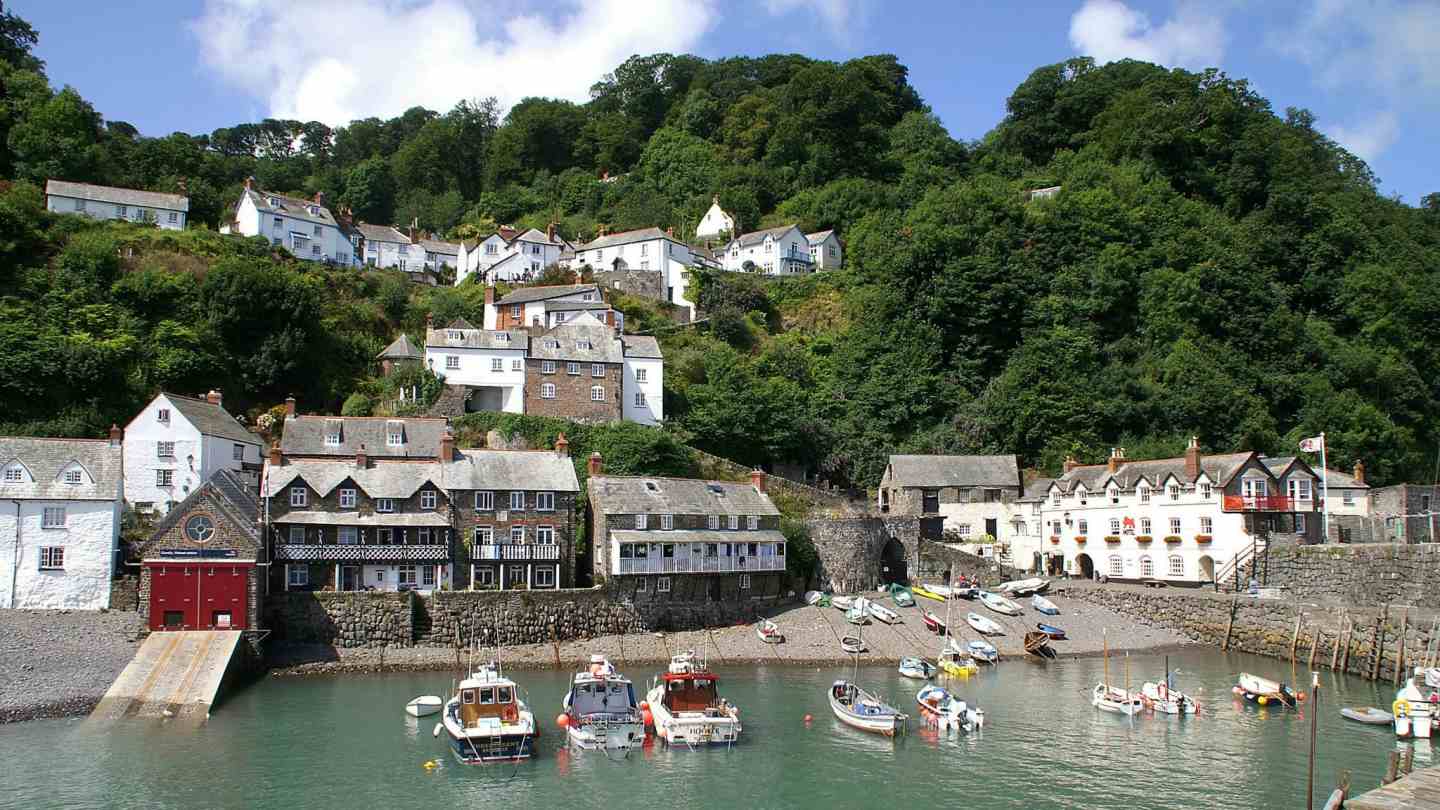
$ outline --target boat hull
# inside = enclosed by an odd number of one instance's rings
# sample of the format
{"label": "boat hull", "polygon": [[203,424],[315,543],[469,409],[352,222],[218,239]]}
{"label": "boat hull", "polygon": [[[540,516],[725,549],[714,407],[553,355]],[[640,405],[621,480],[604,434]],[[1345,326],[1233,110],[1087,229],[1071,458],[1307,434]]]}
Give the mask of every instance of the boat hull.
{"label": "boat hull", "polygon": [[967,615],[966,622],[977,632],[983,635],[992,636],[1004,634],[1003,628],[994,622],[984,617],[977,614],[972,613]]}
{"label": "boat hull", "polygon": [[1129,716],[1133,716],[1141,712],[1145,706],[1139,696],[1101,684],[1097,684],[1092,693],[1092,705],[1103,711]]}
{"label": "boat hull", "polygon": [[1011,616],[1020,615],[1022,609],[1017,605],[1009,600],[989,593],[983,594],[978,598],[986,608],[996,613],[1003,615]]}
{"label": "boat hull", "polygon": [[663,690],[651,691],[649,704],[653,719],[655,735],[668,745],[687,747],[714,746],[730,746],[738,742],[742,728],[737,713],[731,712],[710,715],[687,712],[673,715],[663,704]]}
{"label": "boat hull", "polygon": [[489,727],[465,729],[459,721],[458,701],[452,700],[447,705],[441,724],[446,733],[452,753],[459,762],[470,765],[531,759],[534,755],[536,731],[533,716],[528,710],[521,712],[519,722],[499,724]]}
{"label": "boat hull", "polygon": [[445,701],[438,696],[423,696],[410,701],[405,708],[406,713],[413,717],[422,717],[436,714],[443,709]]}
{"label": "boat hull", "polygon": [[836,697],[836,688],[832,687],[829,693],[829,702],[835,717],[845,724],[862,731],[892,737],[904,727],[905,715],[892,711],[869,714],[853,711]]}
{"label": "boat hull", "polygon": [[1394,721],[1394,716],[1390,713],[1371,707],[1354,708],[1346,707],[1341,710],[1341,715],[1346,719],[1369,725],[1391,725]]}
{"label": "boat hull", "polygon": [[567,731],[567,739],[571,746],[586,750],[613,749],[626,749],[643,745],[645,734],[644,726],[640,720],[599,723],[584,723],[577,726],[573,715]]}

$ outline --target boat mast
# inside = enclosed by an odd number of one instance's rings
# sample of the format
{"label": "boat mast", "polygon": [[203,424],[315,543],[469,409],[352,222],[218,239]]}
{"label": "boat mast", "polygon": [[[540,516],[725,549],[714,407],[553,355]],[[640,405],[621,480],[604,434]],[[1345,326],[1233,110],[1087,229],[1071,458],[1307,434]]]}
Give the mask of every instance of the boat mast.
{"label": "boat mast", "polygon": [[1108,658],[1108,628],[1102,628],[1102,652],[1104,671],[1104,681],[1106,690],[1110,689],[1109,681]]}
{"label": "boat mast", "polygon": [[937,656],[937,666],[941,666],[944,659],[944,653],[949,647],[950,632],[952,617],[951,613],[954,596],[954,580],[952,578],[947,580],[947,585],[950,589],[950,595],[946,597],[947,610],[945,626],[945,631],[942,635],[942,640],[940,652]]}

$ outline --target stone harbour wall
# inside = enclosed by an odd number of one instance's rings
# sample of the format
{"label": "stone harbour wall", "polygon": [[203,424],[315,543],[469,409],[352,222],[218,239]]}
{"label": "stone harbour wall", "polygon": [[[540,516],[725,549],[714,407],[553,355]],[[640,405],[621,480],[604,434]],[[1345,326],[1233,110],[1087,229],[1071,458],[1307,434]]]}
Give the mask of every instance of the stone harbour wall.
{"label": "stone harbour wall", "polygon": [[[1288,597],[1334,605],[1380,606],[1388,603],[1440,610],[1440,544],[1388,544],[1287,546],[1270,549],[1256,575],[1266,586],[1284,588]],[[1233,589],[1233,581],[1221,585]]]}
{"label": "stone harbour wall", "polygon": [[264,624],[272,633],[271,638],[285,642],[329,644],[339,647],[369,647],[408,646],[413,645],[416,595],[409,592],[392,593],[378,592],[338,593],[322,592],[271,594],[266,598]]}
{"label": "stone harbour wall", "polygon": [[884,521],[877,516],[857,516],[853,517],[813,517],[806,520],[805,525],[817,554],[818,562],[811,584],[814,589],[839,593],[852,593],[874,589],[880,582],[882,555],[890,536]]}

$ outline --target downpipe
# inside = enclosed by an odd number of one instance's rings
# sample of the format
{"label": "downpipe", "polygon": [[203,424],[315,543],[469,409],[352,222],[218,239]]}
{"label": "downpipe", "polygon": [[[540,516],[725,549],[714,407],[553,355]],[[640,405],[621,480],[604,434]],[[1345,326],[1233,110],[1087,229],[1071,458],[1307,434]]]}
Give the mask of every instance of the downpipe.
{"label": "downpipe", "polygon": [[8,606],[12,609],[15,607],[20,559],[21,543],[21,502],[17,499],[10,499],[15,507],[15,527],[14,556],[12,566],[12,576],[10,594]]}

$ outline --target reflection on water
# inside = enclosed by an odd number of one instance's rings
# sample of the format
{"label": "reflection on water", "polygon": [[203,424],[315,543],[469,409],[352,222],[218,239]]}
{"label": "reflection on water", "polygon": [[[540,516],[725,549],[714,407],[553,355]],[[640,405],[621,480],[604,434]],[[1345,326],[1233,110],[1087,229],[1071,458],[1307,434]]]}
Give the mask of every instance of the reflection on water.
{"label": "reflection on water", "polygon": [[[974,734],[939,734],[914,719],[916,683],[890,669],[861,669],[859,680],[913,716],[909,733],[893,740],[848,729],[830,714],[825,692],[841,668],[720,668],[722,692],[741,707],[744,732],[739,746],[695,751],[650,744],[622,759],[558,749],[564,738],[554,723],[568,675],[558,672],[516,672],[542,728],[538,759],[517,765],[461,766],[449,757],[444,741],[432,736],[435,718],[410,718],[402,706],[418,694],[447,694],[453,673],[266,680],[229,700],[199,729],[130,720],[107,726],[72,719],[0,726],[0,806],[243,807],[286,805],[351,810],[357,806],[550,808],[559,805],[632,807],[677,802],[696,808],[912,805],[958,802],[994,808],[1238,808],[1302,806],[1311,705],[1295,710],[1242,703],[1229,692],[1239,670],[1304,685],[1309,677],[1273,660],[1195,652],[1170,657],[1181,687],[1199,700],[1203,713],[1193,717],[1127,717],[1098,712],[1089,705],[1089,690],[1102,674],[1099,659],[1059,661],[1041,667],[1013,661],[951,685],[953,692],[986,711],[986,728]],[[1340,769],[1351,769],[1356,788],[1375,786],[1396,743],[1389,729],[1344,722],[1337,713],[1342,705],[1390,705],[1392,688],[1323,672],[1316,793],[1327,795]],[[1164,658],[1138,655],[1130,659],[1131,684],[1163,678]],[[1417,742],[1416,765],[1431,763],[1430,745]],[[654,666],[630,669],[637,684],[650,681]]]}

